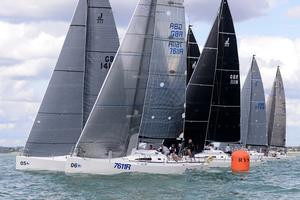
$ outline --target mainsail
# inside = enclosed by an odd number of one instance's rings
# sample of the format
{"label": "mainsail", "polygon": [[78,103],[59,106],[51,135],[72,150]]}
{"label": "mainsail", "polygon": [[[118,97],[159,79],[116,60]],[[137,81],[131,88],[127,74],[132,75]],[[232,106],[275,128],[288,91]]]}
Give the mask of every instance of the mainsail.
{"label": "mainsail", "polygon": [[196,68],[187,87],[186,102],[185,128],[184,135],[185,141],[191,138],[200,152],[204,148],[205,140],[219,142],[238,142],[240,139],[240,86],[239,63],[237,47],[237,42],[233,22],[227,0],[222,0],[219,12],[210,33]]}
{"label": "mainsail", "polygon": [[196,66],[200,56],[200,52],[198,44],[195,38],[194,34],[192,30],[192,26],[189,26],[187,37],[187,85],[191,77]]}
{"label": "mainsail", "polygon": [[251,145],[252,146],[267,146],[268,142],[267,131],[265,97],[262,79],[255,57],[253,56],[251,67],[249,71],[242,90],[241,103],[241,137],[242,135],[241,141],[243,145],[247,146]]}
{"label": "mainsail", "polygon": [[267,112],[268,134],[268,145],[274,147],[285,147],[286,143],[286,105],[285,94],[282,77],[280,72],[280,68],[278,67],[275,80],[272,88],[271,93],[268,99],[267,106]]}
{"label": "mainsail", "polygon": [[184,98],[186,83],[185,72],[186,68],[185,27],[185,14],[182,0],[140,0],[129,26],[126,34],[109,73],[100,92],[90,116],[79,140],[76,148],[77,156],[93,158],[122,157],[128,155],[137,145],[139,137],[146,138],[176,138],[182,131],[182,116],[184,108]]}
{"label": "mainsail", "polygon": [[74,148],[101,87],[116,53],[119,43],[118,36],[112,11],[109,0],[80,0],[75,13],[56,66],[53,73],[49,84],[33,126],[24,151],[24,155],[42,157],[66,155],[70,153]]}

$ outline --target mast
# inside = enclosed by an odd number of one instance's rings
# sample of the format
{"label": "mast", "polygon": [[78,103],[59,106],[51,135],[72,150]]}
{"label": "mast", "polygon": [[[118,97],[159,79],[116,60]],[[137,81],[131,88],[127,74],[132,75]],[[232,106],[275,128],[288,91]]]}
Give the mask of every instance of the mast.
{"label": "mast", "polygon": [[238,142],[240,139],[240,86],[239,65],[236,36],[232,19],[227,0],[222,0],[219,12],[210,33],[200,59],[188,85],[187,90],[185,129],[184,137],[186,142],[191,138],[197,147],[197,151],[203,151],[205,140],[217,142]]}
{"label": "mast", "polygon": [[[86,117],[89,113],[88,107],[93,104],[94,99],[90,95],[100,90],[100,88],[108,70],[104,71],[99,70],[99,63],[110,63],[105,61],[106,56],[114,56],[119,44],[117,32],[112,13],[108,0],[79,0],[74,16],[67,35],[57,63],[53,73],[33,126],[24,151],[24,155],[42,157],[68,155],[74,148],[77,141],[84,126]],[[104,19],[102,24],[97,24],[97,19],[101,14]],[[105,29],[108,29],[110,35],[108,38]],[[103,38],[101,41],[96,38]]]}
{"label": "mast", "polygon": [[256,60],[254,55],[253,57],[251,67],[249,71],[242,90],[241,103],[241,133],[242,138],[241,141],[244,146],[267,146],[267,132],[266,113],[265,98],[263,84],[259,68]]}
{"label": "mast", "polygon": [[284,87],[282,77],[280,71],[280,67],[278,66],[276,75],[270,96],[269,96],[267,104],[267,111],[268,133],[268,145],[271,147],[277,147],[284,148],[286,145],[286,104]]}
{"label": "mast", "polygon": [[79,140],[77,146],[77,156],[93,158],[122,157],[130,154],[132,149],[137,147],[138,137],[155,139],[176,138],[182,131],[182,115],[184,107],[184,94],[186,85],[185,68],[186,64],[185,33],[185,14],[182,0],[175,0],[167,2],[164,0],[159,0],[145,1],[141,0],[138,4],[123,41],[101,90],[90,116]]}
{"label": "mast", "polygon": [[198,44],[195,38],[194,34],[192,30],[192,25],[189,25],[187,37],[187,85],[191,77],[196,66],[200,56],[200,52]]}

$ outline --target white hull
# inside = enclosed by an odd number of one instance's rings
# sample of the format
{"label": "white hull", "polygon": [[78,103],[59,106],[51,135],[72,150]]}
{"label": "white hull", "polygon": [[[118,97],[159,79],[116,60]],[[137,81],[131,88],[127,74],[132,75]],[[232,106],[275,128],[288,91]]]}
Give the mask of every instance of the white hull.
{"label": "white hull", "polygon": [[[99,159],[76,157],[69,157],[66,162],[65,169],[66,174],[87,174],[110,175],[118,174],[123,173],[139,173],[162,174],[182,174],[186,172],[191,170],[196,171],[204,171],[210,168],[226,168],[230,169],[231,165],[231,157],[223,152],[221,151],[208,151],[195,155],[195,158],[183,157],[181,160],[175,161],[169,157],[155,151],[148,150],[138,151],[127,157],[110,159]],[[262,163],[262,159],[251,158],[250,163],[251,166],[256,166]]]}
{"label": "white hull", "polygon": [[[183,174],[187,171],[194,171],[203,170],[207,165],[204,160],[195,161],[189,158],[185,160],[177,161],[172,161],[166,156],[161,154],[154,151],[142,151],[142,153],[140,152],[127,157],[110,159],[98,159],[75,157],[69,157],[66,162],[65,171],[68,174],[90,174],[107,175],[111,175],[123,173],[138,173],[161,174]],[[150,159],[151,157],[151,161],[147,160],[138,160],[141,159],[146,159]]]}
{"label": "white hull", "polygon": [[65,169],[66,174],[90,174],[107,175],[111,175],[123,173],[139,173],[162,174],[183,174],[187,171],[191,170],[196,171],[205,169],[205,164],[201,163],[194,163],[172,162],[161,163],[149,162],[133,162],[123,158],[111,159],[94,159],[74,157],[67,158]]}
{"label": "white hull", "polygon": [[60,172],[64,172],[65,168],[65,164],[68,156],[48,157],[32,157],[20,156],[16,156],[16,168],[17,170],[26,171],[47,171]]}

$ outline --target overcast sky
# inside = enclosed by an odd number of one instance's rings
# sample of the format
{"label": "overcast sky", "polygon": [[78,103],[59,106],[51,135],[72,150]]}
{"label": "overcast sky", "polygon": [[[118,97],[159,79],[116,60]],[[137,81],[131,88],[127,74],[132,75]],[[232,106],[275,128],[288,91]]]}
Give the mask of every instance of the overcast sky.
{"label": "overcast sky", "polygon": [[[0,145],[9,146],[24,145],[28,136],[54,67],[65,37],[71,19],[78,0],[1,0],[0,5],[0,90]],[[287,145],[300,145],[300,53],[300,0],[229,0],[235,24],[238,40],[242,79],[243,81],[250,66],[252,54],[256,55],[261,71],[267,96],[269,93],[275,76],[277,64],[281,66],[282,74],[286,90],[287,102]],[[203,46],[217,12],[221,0],[185,0],[187,21],[194,25],[194,29],[199,45]],[[138,0],[111,0],[120,36],[123,36],[131,16]]]}

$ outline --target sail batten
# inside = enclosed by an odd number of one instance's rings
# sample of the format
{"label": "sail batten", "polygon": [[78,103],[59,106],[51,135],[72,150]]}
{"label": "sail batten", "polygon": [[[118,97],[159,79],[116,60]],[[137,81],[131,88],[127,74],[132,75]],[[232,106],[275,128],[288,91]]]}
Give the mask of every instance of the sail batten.
{"label": "sail batten", "polygon": [[[118,36],[111,10],[105,9],[106,11],[102,13],[101,8],[94,12],[88,5],[110,5],[108,0],[79,0],[78,4],[62,49],[47,89],[25,147],[24,154],[28,156],[45,157],[67,155],[73,150],[83,128],[85,123],[84,120],[89,113],[87,107],[94,103],[96,97],[89,97],[98,92],[105,77],[108,70],[104,71],[96,70],[90,75],[90,70],[97,68],[101,62],[106,63],[104,57],[114,55],[118,47]],[[110,21],[104,28],[109,30],[110,37],[105,37],[109,33],[99,27],[103,25],[102,21],[107,19]],[[88,50],[93,50],[98,51],[96,56]],[[100,42],[97,38],[107,38]]]}

